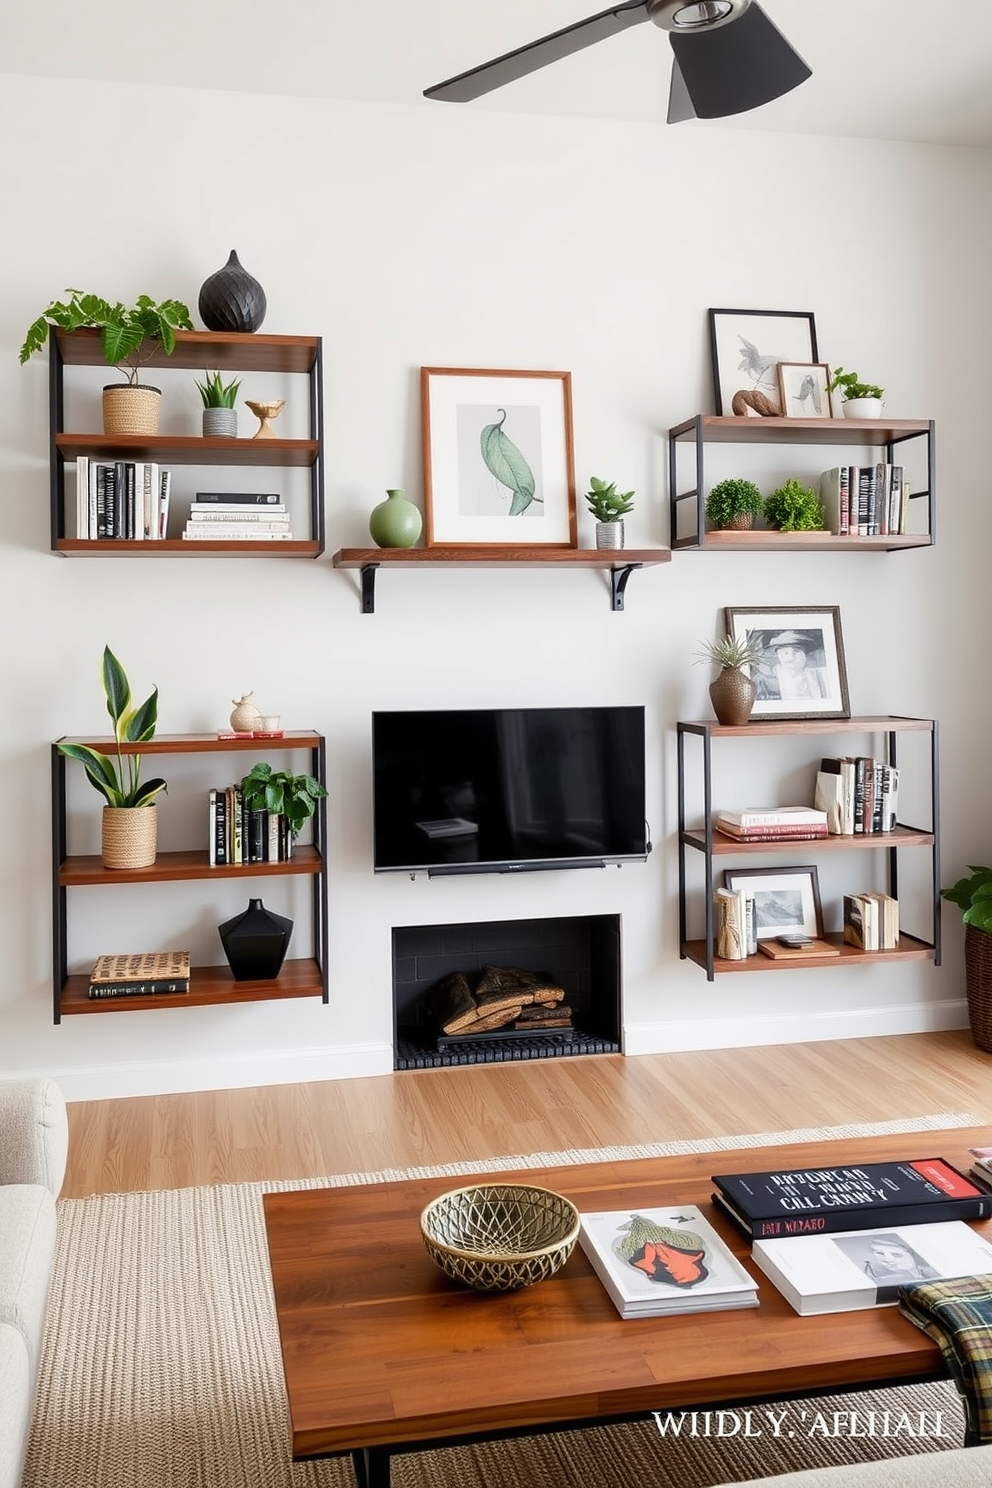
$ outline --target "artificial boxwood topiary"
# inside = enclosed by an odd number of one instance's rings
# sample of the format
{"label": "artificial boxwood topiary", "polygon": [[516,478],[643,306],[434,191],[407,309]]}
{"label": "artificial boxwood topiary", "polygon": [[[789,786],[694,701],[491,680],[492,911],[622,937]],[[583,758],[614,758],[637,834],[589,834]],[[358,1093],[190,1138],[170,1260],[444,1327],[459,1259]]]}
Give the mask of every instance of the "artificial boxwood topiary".
{"label": "artificial boxwood topiary", "polygon": [[817,492],[794,478],[789,478],[764,501],[764,514],[771,527],[784,532],[821,530],[824,525],[824,510]]}
{"label": "artificial boxwood topiary", "polygon": [[757,485],[745,478],[727,478],[717,483],[707,495],[705,510],[707,519],[713,527],[724,528],[734,525],[736,518],[760,516],[764,512],[765,501]]}

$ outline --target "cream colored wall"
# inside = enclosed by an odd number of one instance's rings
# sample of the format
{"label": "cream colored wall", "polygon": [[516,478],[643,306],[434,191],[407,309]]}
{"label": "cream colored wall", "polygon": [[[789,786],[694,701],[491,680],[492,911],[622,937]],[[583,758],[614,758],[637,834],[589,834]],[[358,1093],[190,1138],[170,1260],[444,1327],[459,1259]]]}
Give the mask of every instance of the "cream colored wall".
{"label": "cream colored wall", "polygon": [[[987,694],[980,686],[978,597],[988,575],[987,412],[989,317],[985,246],[992,228],[988,152],[499,115],[438,105],[411,109],[0,77],[0,115],[5,139],[0,327],[0,616],[7,641],[0,720],[7,818],[0,912],[6,967],[0,986],[0,1073],[54,1072],[72,1098],[364,1074],[390,1068],[390,932],[393,925],[596,912],[623,914],[627,1051],[786,1041],[956,1025],[964,1022],[958,912],[945,911],[946,963],[706,979],[677,951],[674,720],[708,715],[708,669],[690,664],[699,639],[716,634],[724,604],[839,604],[854,711],[934,714],[942,726],[945,879],[988,855]],[[711,404],[705,312],[710,305],[814,310],[822,357],[884,381],[891,415],[936,417],[940,500],[938,546],[897,556],[678,554],[670,564],[632,576],[625,614],[610,613],[601,574],[533,571],[388,573],[379,579],[375,617],[361,615],[355,575],[332,570],[330,553],[366,541],[368,511],[390,486],[421,498],[418,367],[569,368],[573,381],[577,482],[602,474],[639,493],[628,543],[666,544],[666,428]],[[97,665],[105,642],[123,659],[137,691],[159,684],[163,733],[215,727],[247,688],[289,724],[324,731],[330,755],[330,1000],[51,1020],[49,742],[64,732],[105,731]],[[266,331],[322,335],[325,360],[328,554],[320,561],[62,560],[48,552],[47,368],[41,356],[21,370],[15,355],[29,320],[68,284],[128,300],[142,292],[188,300],[234,246],[268,292]],[[620,870],[413,882],[370,872],[370,711],[424,704],[644,703],[647,713],[652,859]],[[213,926],[244,903],[243,889],[219,887],[70,895],[76,970],[92,950],[212,943]],[[729,772],[727,795],[750,797],[768,760]],[[180,378],[170,415],[196,428],[196,393]],[[181,790],[163,804],[163,832],[179,832]],[[97,797],[82,790],[73,816],[96,812]],[[594,539],[583,507],[579,542]]]}

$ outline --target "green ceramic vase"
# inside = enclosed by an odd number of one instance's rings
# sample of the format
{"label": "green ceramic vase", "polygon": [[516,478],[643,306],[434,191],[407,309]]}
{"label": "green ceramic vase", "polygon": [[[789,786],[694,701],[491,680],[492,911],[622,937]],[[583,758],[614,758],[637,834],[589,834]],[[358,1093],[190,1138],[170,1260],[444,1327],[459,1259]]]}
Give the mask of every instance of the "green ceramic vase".
{"label": "green ceramic vase", "polygon": [[377,505],[370,515],[369,528],[372,538],[378,546],[386,548],[410,548],[418,541],[422,530],[422,517],[419,508],[406,499],[402,489],[389,489],[385,500]]}

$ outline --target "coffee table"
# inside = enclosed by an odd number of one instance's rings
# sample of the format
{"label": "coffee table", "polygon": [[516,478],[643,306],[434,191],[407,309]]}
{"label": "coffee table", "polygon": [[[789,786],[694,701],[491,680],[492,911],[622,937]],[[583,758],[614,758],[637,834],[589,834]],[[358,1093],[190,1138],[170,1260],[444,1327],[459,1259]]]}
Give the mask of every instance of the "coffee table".
{"label": "coffee table", "polygon": [[[801,1318],[758,1270],[759,1308],[623,1321],[578,1246],[559,1275],[529,1288],[502,1294],[476,1293],[447,1280],[428,1256],[419,1233],[419,1213],[432,1198],[473,1178],[435,1178],[265,1194],[264,1212],[291,1425],[293,1459],[351,1453],[362,1488],[386,1488],[391,1453],[648,1415],[653,1412],[728,1405],[938,1378],[947,1375],[936,1345],[893,1307]],[[967,1146],[988,1142],[988,1128],[976,1128],[487,1174],[478,1181],[518,1181],[554,1188],[586,1211],[697,1203],[745,1263],[750,1245],[709,1202],[712,1172],[849,1164],[940,1155],[967,1171]]]}

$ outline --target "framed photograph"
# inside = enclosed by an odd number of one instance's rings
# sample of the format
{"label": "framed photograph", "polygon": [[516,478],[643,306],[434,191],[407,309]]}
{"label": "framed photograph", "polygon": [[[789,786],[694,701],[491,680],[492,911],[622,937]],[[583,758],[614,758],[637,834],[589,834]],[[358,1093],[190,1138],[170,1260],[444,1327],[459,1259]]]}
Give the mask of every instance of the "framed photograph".
{"label": "framed photograph", "polygon": [[832,417],[832,404],[829,386],[831,378],[828,364],[780,362],[778,366],[779,398],[783,416],[807,419],[828,419]]}
{"label": "framed photograph", "polygon": [[823,932],[817,868],[810,866],[771,868],[753,870],[724,870],[724,885],[731,890],[742,889],[754,898],[754,915],[757,940],[784,935],[804,935],[815,939],[822,937]]}
{"label": "framed photograph", "polygon": [[755,639],[762,648],[761,659],[748,667],[757,689],[751,719],[782,720],[812,718],[850,718],[850,706],[839,607],[780,607],[728,607],[724,610],[727,635],[740,639]]}
{"label": "framed photograph", "polygon": [[577,540],[570,373],[554,371],[509,371],[423,367],[421,385],[426,534],[426,546],[540,545],[575,549]]}
{"label": "framed photograph", "polygon": [[[769,404],[776,413],[781,412],[778,364],[782,362],[797,364],[818,364],[814,314],[809,312],[714,309],[708,311],[716,413],[720,415],[769,413]],[[748,395],[734,408],[734,400],[738,392]]]}

